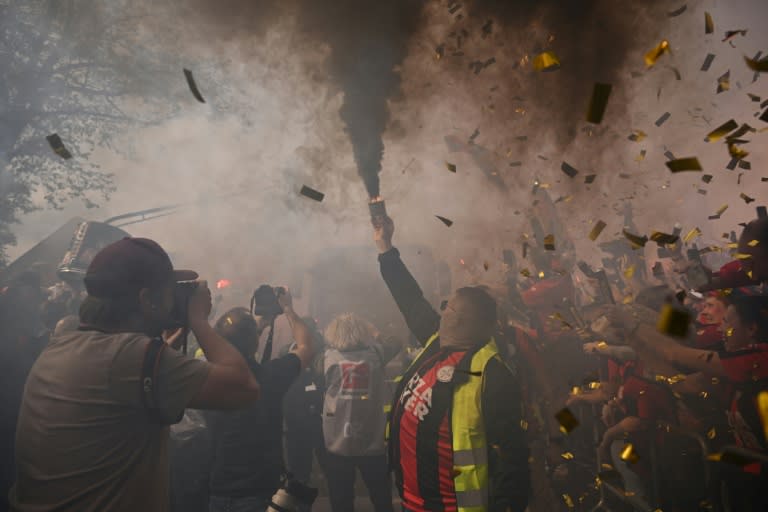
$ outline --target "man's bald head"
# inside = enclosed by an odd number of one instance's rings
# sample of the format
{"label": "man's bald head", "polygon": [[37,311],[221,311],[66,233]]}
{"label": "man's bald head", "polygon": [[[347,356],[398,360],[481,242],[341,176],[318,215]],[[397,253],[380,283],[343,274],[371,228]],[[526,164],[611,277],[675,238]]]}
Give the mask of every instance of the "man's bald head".
{"label": "man's bald head", "polygon": [[465,287],[457,290],[448,302],[442,316],[440,326],[440,335],[442,344],[446,346],[459,346],[468,348],[478,343],[487,341],[495,332],[497,319],[497,307],[496,302],[486,290],[481,287]]}

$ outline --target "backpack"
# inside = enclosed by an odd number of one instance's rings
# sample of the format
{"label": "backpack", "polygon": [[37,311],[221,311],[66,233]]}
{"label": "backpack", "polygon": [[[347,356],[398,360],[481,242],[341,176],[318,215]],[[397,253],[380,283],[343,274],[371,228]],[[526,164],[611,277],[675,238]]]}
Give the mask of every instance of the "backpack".
{"label": "backpack", "polygon": [[386,391],[383,360],[374,346],[362,349],[342,352],[334,349],[327,350],[324,359],[325,393],[323,408],[323,432],[326,449],[333,454],[345,456],[380,455],[385,453],[385,435],[386,418],[384,409],[388,396]]}

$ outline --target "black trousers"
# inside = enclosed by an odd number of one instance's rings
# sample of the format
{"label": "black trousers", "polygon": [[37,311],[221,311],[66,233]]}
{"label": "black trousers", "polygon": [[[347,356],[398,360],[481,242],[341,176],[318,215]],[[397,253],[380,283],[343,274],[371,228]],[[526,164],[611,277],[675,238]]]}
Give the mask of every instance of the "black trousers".
{"label": "black trousers", "polygon": [[287,429],[285,436],[285,443],[286,465],[289,472],[298,480],[306,484],[310,484],[310,477],[312,469],[313,458],[317,458],[318,464],[325,473],[324,462],[325,446],[322,431],[317,429]]}
{"label": "black trousers", "polygon": [[354,512],[354,489],[356,474],[354,470],[358,469],[368,490],[370,499],[376,512],[393,512],[392,497],[392,483],[385,455],[371,456],[341,456],[325,452],[324,460],[324,467],[328,484],[330,501],[333,512]]}

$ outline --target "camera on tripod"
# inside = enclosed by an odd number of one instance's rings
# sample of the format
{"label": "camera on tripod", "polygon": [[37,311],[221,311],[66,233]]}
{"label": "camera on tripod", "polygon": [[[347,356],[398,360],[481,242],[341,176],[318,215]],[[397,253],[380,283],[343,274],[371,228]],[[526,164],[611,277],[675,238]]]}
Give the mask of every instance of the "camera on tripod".
{"label": "camera on tripod", "polygon": [[274,287],[267,285],[261,285],[255,290],[251,299],[251,311],[254,316],[273,317],[273,318],[283,314],[283,310],[278,301],[278,297],[286,293],[286,289],[282,287]]}

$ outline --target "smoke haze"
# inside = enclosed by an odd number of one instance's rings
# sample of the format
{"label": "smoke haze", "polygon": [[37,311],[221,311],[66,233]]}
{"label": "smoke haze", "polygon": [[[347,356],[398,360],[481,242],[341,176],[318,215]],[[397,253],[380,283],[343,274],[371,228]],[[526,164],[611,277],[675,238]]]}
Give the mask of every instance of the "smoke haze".
{"label": "smoke haze", "polygon": [[[609,224],[600,240],[608,241],[622,230],[622,201],[633,200],[640,231],[702,228],[706,243],[719,242],[721,233],[754,216],[753,209],[738,198],[742,190],[758,198],[759,172],[766,159],[765,145],[750,144],[752,169],[736,184],[737,171],[724,171],[729,158],[724,144],[704,144],[705,133],[731,118],[761,128],[746,92],[767,96],[765,76],[755,83],[740,57],[768,49],[764,33],[748,24],[767,8],[756,1],[729,2],[728,10],[708,0],[673,19],[666,15],[680,5],[666,1],[509,2],[478,0],[473,2],[415,1],[247,1],[132,2],[104,5],[93,23],[121,23],[125,46],[135,53],[155,52],[162,66],[141,77],[142,86],[162,91],[180,107],[157,124],[127,130],[121,137],[130,154],[99,149],[90,157],[115,176],[117,189],[111,201],[85,214],[95,220],[163,204],[190,203],[180,214],[126,228],[132,235],[153,237],[170,250],[177,265],[196,268],[209,280],[242,275],[251,289],[258,281],[287,282],[310,266],[319,253],[330,247],[372,245],[366,198],[381,193],[397,226],[396,243],[426,245],[452,266],[455,286],[480,281],[491,282],[502,279],[501,250],[514,249],[523,268],[521,246],[537,196],[531,194],[535,178],[545,185],[581,258],[598,265],[601,256],[586,235],[599,218]],[[42,211],[23,220],[17,254],[63,223],[67,215]],[[590,127],[583,117],[595,81],[614,85],[603,124]],[[670,174],[664,166],[666,148],[679,157],[697,155],[715,181],[705,186],[699,173]],[[563,64],[557,72],[535,73],[529,61],[544,50],[555,52]],[[663,38],[671,40],[672,52],[646,71],[642,56]],[[192,69],[207,104],[198,104],[186,88],[181,68]],[[735,41],[736,49],[720,41],[723,31],[736,28],[753,28]],[[716,96],[716,78],[730,68],[732,90]],[[303,184],[327,194],[319,204],[297,194]],[[703,10],[714,14],[717,33],[704,37]],[[707,52],[718,54],[710,72],[698,70]],[[724,202],[731,207],[719,222],[706,220]],[[559,171],[564,160],[580,171],[574,179]],[[632,130],[644,130],[648,138],[638,143],[626,140]],[[672,117],[659,128],[653,122],[667,110]],[[447,229],[433,215],[449,217],[455,224]],[[598,175],[593,185],[583,183],[588,174]],[[446,171],[446,161],[457,166],[456,174]],[[63,213],[83,214],[74,204]],[[142,88],[135,89],[137,110]]]}

